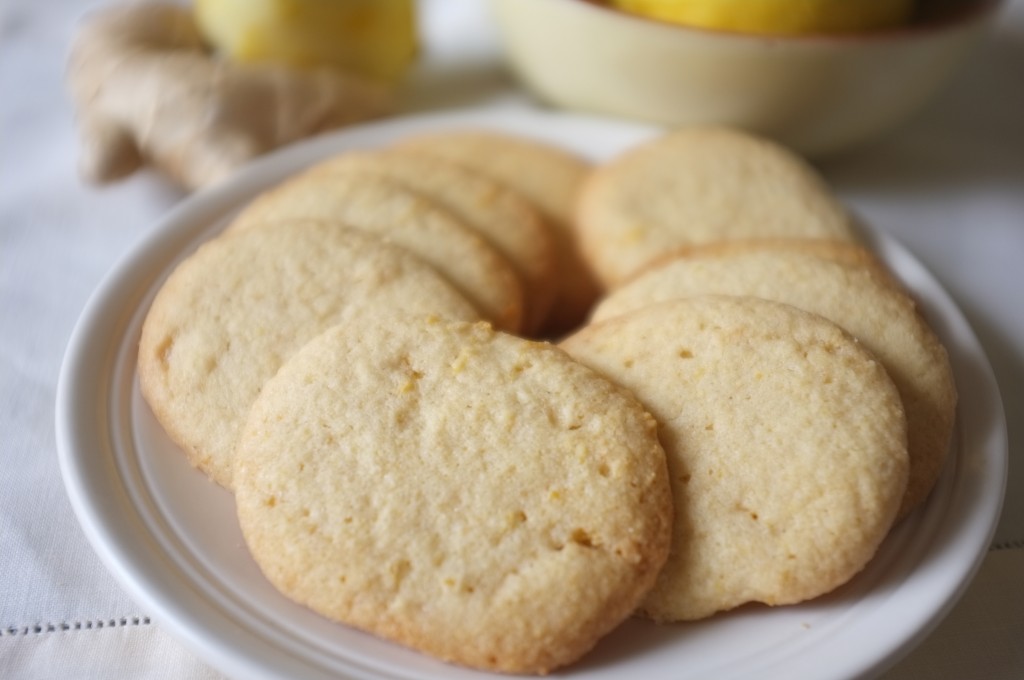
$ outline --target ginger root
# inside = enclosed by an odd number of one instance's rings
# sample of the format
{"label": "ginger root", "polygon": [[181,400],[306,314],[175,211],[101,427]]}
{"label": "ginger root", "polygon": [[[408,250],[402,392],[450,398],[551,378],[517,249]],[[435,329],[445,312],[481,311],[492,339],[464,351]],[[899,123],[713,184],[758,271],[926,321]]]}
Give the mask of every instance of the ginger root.
{"label": "ginger root", "polygon": [[390,103],[390,92],[382,86],[335,70],[304,70],[277,64],[234,64],[209,54],[187,6],[147,3],[107,8],[89,17],[80,30],[70,52],[67,82],[75,105],[82,146],[80,173],[91,182],[104,183],[127,176],[148,162],[188,189],[196,189],[219,181],[253,158],[279,146],[327,130],[384,114]]}

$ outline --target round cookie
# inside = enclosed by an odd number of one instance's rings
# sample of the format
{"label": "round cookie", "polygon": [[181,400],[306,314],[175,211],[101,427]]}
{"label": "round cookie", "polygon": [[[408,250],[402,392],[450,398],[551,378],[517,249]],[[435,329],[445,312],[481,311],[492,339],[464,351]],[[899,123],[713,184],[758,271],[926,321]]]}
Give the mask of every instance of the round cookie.
{"label": "round cookie", "polygon": [[894,520],[906,485],[908,463],[903,412],[898,393],[880,364],[855,339],[825,319],[790,306],[754,298],[711,296],[659,303],[585,328],[561,344],[577,360],[631,390],[659,422],[661,442],[666,452],[675,503],[672,551],[655,587],[642,606],[643,613],[659,621],[699,619],[752,601],[775,605],[795,603],[829,592],[859,572],[875,553]]}
{"label": "round cookie", "polygon": [[381,176],[398,183],[432,201],[478,233],[512,265],[522,281],[526,304],[523,333],[533,334],[539,331],[552,305],[556,291],[555,249],[549,226],[526,200],[503,186],[465,168],[442,158],[396,150],[370,152],[350,151],[316,165],[306,174],[333,173]]}
{"label": "round cookie", "polygon": [[226,234],[205,243],[175,269],[157,293],[143,325],[139,348],[138,369],[142,393],[170,438],[183,448],[191,463],[226,488],[232,487],[232,458],[238,431],[261,386],[297,348],[314,336],[336,323],[355,324],[366,317],[404,312],[429,313],[466,320],[479,319],[474,307],[434,270],[404,250],[364,233],[330,224],[306,221]]}
{"label": "round cookie", "polygon": [[910,467],[909,480],[899,514],[902,519],[926,499],[941,473],[951,442],[954,426],[957,395],[947,351],[916,308],[914,301],[879,267],[819,257],[811,250],[755,248],[694,249],[689,254],[649,271],[606,297],[595,310],[592,319],[596,322],[658,302],[706,294],[749,295],[782,302],[825,317],[849,332],[880,360],[900,392],[906,416]]}
{"label": "round cookie", "polygon": [[502,329],[518,332],[522,323],[524,308],[522,284],[510,263],[476,233],[454,217],[426,199],[392,181],[379,177],[327,174],[312,174],[298,176],[259,196],[240,213],[229,226],[229,231],[248,229],[289,219],[315,219],[331,221],[379,235],[408,250],[439,271],[489,320]]}
{"label": "round cookie", "polygon": [[628,394],[547,343],[534,343],[493,330],[487,325],[414,318],[392,323],[375,322],[332,328],[300,350],[266,385],[252,409],[239,444],[236,473],[237,511],[247,545],[269,580],[287,596],[326,616],[451,662],[504,672],[543,673],[574,660],[631,613],[652,585],[668,553],[672,510],[665,462],[653,418]]}
{"label": "round cookie", "polygon": [[536,140],[495,131],[477,130],[454,130],[417,135],[403,140],[396,147],[448,159],[495,180],[521,195],[539,209],[550,225],[555,239],[559,278],[557,297],[543,332],[549,336],[556,336],[577,326],[584,318],[601,291],[593,273],[581,253],[572,227],[573,215],[578,190],[591,168],[586,161],[562,149]]}
{"label": "round cookie", "polygon": [[856,241],[850,217],[817,173],[802,159],[773,142],[725,127],[697,126],[677,130],[632,149],[595,170],[582,185],[576,213],[576,225],[582,250],[604,286],[614,289],[651,260],[680,246],[740,238],[763,237],[817,238]]}

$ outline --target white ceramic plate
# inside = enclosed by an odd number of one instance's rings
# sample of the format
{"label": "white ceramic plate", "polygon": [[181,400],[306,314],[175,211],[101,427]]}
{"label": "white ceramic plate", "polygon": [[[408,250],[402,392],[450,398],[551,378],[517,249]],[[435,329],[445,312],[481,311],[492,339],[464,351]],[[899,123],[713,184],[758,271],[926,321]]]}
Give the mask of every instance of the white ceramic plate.
{"label": "white ceramic plate", "polygon": [[[382,678],[458,680],[488,676],[445,664],[324,619],[286,600],[265,581],[244,547],[230,495],[193,470],[156,423],[138,391],[135,360],[141,323],[154,293],[175,264],[223,225],[226,218],[256,193],[318,159],[345,149],[380,145],[409,133],[447,127],[484,126],[546,139],[597,159],[609,156],[657,132],[651,128],[592,118],[521,111],[466,112],[382,122],[314,140],[269,156],[223,186],[183,201],[105,280],[89,302],[70,341],[59,382],[56,425],[62,472],[71,502],[93,547],[126,588],[159,622],[221,671],[238,678]],[[903,248],[881,233],[873,233],[874,247],[919,297],[922,308],[949,349],[960,394],[957,435],[948,466],[928,502],[890,535],[876,559],[855,580],[831,595],[799,606],[773,609],[751,606],[700,623],[666,626],[628,620],[580,662],[557,674],[578,678],[855,678],[879,673],[928,633],[962,593],[985,553],[999,513],[1006,475],[1007,451],[1004,416],[989,364],[965,319],[935,279]]]}

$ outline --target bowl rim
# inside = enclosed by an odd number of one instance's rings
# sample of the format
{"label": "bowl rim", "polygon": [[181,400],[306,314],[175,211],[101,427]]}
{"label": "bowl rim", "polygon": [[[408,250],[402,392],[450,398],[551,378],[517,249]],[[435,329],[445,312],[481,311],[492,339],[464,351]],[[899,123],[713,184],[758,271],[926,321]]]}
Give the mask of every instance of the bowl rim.
{"label": "bowl rim", "polygon": [[924,39],[933,35],[972,25],[995,15],[1000,7],[1009,0],[963,0],[938,17],[898,26],[863,32],[839,33],[776,34],[744,32],[738,30],[692,26],[637,14],[612,7],[604,0],[543,0],[547,2],[558,1],[583,8],[587,11],[616,16],[628,21],[660,27],[666,30],[742,41],[747,40],[763,42],[786,42],[806,44],[824,43],[849,44],[892,42],[908,39]]}

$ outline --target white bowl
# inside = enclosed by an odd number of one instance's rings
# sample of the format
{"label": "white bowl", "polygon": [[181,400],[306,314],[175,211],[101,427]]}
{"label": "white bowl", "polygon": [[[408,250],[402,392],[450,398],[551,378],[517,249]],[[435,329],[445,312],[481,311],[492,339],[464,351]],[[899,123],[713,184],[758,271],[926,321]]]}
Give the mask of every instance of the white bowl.
{"label": "white bowl", "polygon": [[998,0],[962,0],[942,16],[896,29],[843,36],[764,36],[691,28],[635,16],[586,0],[492,0],[508,58],[520,79],[544,101],[559,107],[629,118],[661,124],[721,123],[739,126],[774,138],[805,155],[818,156],[840,152],[874,138],[910,118],[947,81],[982,34],[999,6]]}

